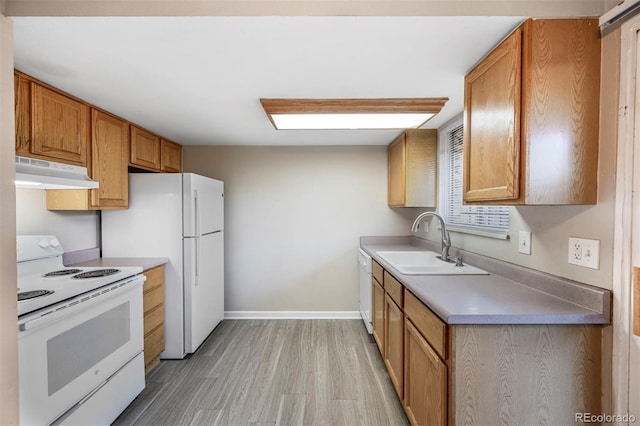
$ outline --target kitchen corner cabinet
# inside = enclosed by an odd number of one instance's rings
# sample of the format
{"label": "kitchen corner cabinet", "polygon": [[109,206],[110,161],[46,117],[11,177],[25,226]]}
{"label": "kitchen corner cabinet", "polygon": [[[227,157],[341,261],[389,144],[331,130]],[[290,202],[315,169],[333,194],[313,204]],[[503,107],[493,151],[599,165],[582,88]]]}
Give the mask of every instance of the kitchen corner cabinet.
{"label": "kitchen corner cabinet", "polygon": [[92,131],[91,138],[91,166],[89,170],[90,177],[99,183],[99,188],[88,190],[47,190],[47,210],[91,210],[126,209],[128,205],[128,164],[129,142],[129,123],[109,114],[93,108],[91,114]]}
{"label": "kitchen corner cabinet", "polygon": [[162,265],[143,272],[147,279],[144,284],[143,291],[144,333],[144,357],[145,369],[147,373],[157,366],[159,362],[159,355],[165,348],[164,307],[164,266]]}
{"label": "kitchen corner cabinet", "polygon": [[597,19],[528,19],[474,67],[465,77],[464,117],[464,203],[517,205],[595,204],[597,200],[600,70],[600,39]]}
{"label": "kitchen corner cabinet", "polygon": [[20,73],[14,73],[15,101],[16,139],[16,154],[24,156],[67,163],[87,167],[89,157],[88,146],[90,127],[89,106],[76,99],[33,80]]}
{"label": "kitchen corner cabinet", "polygon": [[437,202],[437,131],[428,129],[418,129],[414,130],[406,130],[388,146],[388,206],[393,207],[435,207]]}
{"label": "kitchen corner cabinet", "polygon": [[[447,324],[390,274],[374,261],[374,287],[382,291],[384,314],[380,315],[384,326],[381,353],[390,376],[409,420],[412,425],[434,425],[457,424],[474,425],[497,424],[574,424],[576,412],[600,413],[606,411],[600,397],[603,381],[602,363],[603,327],[598,325],[544,324]],[[376,293],[374,293],[374,338],[376,334]],[[402,383],[402,392],[397,388]]]}

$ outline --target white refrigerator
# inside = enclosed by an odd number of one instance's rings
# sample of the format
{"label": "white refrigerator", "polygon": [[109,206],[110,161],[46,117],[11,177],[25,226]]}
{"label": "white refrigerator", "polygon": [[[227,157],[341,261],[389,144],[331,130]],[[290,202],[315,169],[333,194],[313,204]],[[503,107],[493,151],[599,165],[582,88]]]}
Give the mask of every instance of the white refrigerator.
{"label": "white refrigerator", "polygon": [[224,182],[191,173],[176,174],[168,173],[130,173],[129,178],[129,208],[125,210],[103,211],[101,220],[103,257],[164,257],[170,260],[165,266],[165,350],[159,356],[164,359],[181,359],[187,354],[195,352],[224,316]]}

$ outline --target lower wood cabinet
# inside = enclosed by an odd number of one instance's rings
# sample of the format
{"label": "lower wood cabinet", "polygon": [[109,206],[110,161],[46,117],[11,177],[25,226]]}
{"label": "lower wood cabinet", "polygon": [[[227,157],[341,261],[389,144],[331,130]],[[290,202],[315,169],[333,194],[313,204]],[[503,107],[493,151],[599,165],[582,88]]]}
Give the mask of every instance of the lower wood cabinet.
{"label": "lower wood cabinet", "polygon": [[374,336],[392,381],[412,425],[430,425],[460,424],[469,425],[518,424],[575,424],[575,413],[597,413],[610,412],[610,407],[603,405],[602,395],[608,385],[603,378],[602,353],[603,335],[607,326],[558,324],[447,324],[390,274],[374,261],[373,265],[378,277],[383,276],[382,283],[373,278],[373,310]]}
{"label": "lower wood cabinet", "polygon": [[384,288],[374,277],[372,280],[372,320],[373,335],[376,342],[381,353],[384,354],[384,349],[385,333],[384,329],[385,295]]}
{"label": "lower wood cabinet", "polygon": [[404,399],[405,411],[411,423],[415,425],[444,425],[447,420],[447,367],[409,319],[405,319],[405,384]]}
{"label": "lower wood cabinet", "polygon": [[385,294],[385,340],[384,361],[399,398],[402,400],[404,396],[404,357],[403,353],[404,339],[404,314],[401,306],[397,305],[389,294]]}
{"label": "lower wood cabinet", "polygon": [[143,291],[144,331],[144,359],[146,372],[148,372],[156,366],[159,362],[159,355],[165,348],[164,317],[164,266],[162,265],[143,272],[147,279],[144,284]]}

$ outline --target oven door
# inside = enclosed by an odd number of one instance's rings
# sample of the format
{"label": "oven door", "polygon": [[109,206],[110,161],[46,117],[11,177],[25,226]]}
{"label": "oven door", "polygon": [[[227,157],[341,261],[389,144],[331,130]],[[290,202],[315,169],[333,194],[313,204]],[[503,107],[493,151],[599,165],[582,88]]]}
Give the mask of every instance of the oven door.
{"label": "oven door", "polygon": [[24,425],[42,425],[51,423],[94,390],[119,369],[143,350],[143,315],[142,290],[143,276],[136,277],[106,286],[38,312],[19,318],[18,324],[20,416],[20,423]]}

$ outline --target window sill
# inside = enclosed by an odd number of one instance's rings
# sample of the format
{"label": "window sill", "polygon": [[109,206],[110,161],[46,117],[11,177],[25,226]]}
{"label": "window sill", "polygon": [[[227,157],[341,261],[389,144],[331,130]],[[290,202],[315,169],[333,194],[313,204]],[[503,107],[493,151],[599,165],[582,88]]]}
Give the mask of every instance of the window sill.
{"label": "window sill", "polygon": [[503,240],[509,240],[510,236],[508,231],[498,231],[483,229],[476,228],[456,225],[447,225],[447,229],[451,232],[463,233],[468,234]]}

